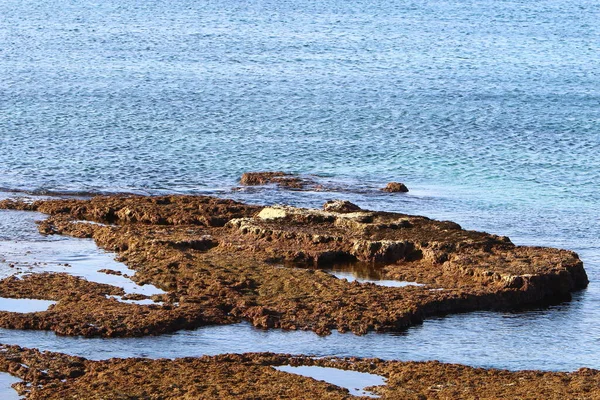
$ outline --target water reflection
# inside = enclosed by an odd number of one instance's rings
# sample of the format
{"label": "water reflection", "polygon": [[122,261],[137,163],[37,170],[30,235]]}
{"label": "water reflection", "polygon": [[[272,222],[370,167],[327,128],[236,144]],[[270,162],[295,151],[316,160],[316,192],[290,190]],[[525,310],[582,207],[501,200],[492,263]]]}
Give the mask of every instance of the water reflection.
{"label": "water reflection", "polygon": [[20,381],[21,380],[7,373],[0,372],[0,399],[5,400],[17,400],[22,399],[17,393],[11,386],[11,385]]}
{"label": "water reflection", "polygon": [[337,264],[328,268],[323,268],[323,270],[341,279],[345,279],[350,282],[355,281],[362,283],[371,283],[382,286],[394,287],[417,286],[423,286],[420,283],[414,282],[401,281],[386,279],[382,270],[381,266],[371,263],[347,263],[343,264]]}
{"label": "water reflection", "polygon": [[11,298],[0,297],[0,311],[16,312],[23,313],[37,312],[46,311],[48,307],[56,303],[55,301],[41,300],[33,299]]}
{"label": "water reflection", "polygon": [[385,384],[385,379],[378,375],[367,373],[316,366],[300,366],[296,367],[290,366],[280,366],[274,368],[280,371],[286,372],[325,381],[334,385],[348,389],[351,395],[356,396],[363,396],[375,398],[380,397],[370,392],[363,389],[372,386],[379,386]]}

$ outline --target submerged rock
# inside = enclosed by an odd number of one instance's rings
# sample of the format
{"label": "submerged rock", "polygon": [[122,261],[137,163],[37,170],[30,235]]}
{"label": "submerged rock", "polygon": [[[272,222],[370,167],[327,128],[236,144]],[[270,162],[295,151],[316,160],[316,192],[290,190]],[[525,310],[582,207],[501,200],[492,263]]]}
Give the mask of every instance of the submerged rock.
{"label": "submerged rock", "polygon": [[247,186],[251,186],[271,184],[276,184],[279,186],[294,189],[302,189],[314,182],[306,178],[302,178],[298,176],[280,171],[276,171],[274,172],[248,172],[243,174],[240,180],[240,184]]}

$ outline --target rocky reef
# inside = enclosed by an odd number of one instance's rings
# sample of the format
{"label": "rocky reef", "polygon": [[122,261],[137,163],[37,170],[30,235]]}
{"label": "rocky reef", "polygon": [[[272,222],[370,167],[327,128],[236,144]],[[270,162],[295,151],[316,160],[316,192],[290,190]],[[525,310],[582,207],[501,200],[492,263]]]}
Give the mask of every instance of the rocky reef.
{"label": "rocky reef", "polygon": [[0,371],[8,372],[23,380],[12,386],[29,400],[99,399],[356,399],[345,389],[325,382],[276,370],[275,366],[287,365],[298,366],[319,366],[377,374],[386,378],[386,385],[368,388],[382,399],[422,400],[427,399],[494,399],[507,398],[532,399],[600,399],[600,370],[582,369],[572,373],[528,371],[513,372],[502,370],[473,368],[459,365],[434,362],[406,362],[351,358],[319,358],[267,353],[228,354],[209,357],[155,360],[136,358],[92,361],[59,353],[45,352],[13,346],[0,345]]}
{"label": "rocky reef", "polygon": [[406,193],[410,191],[404,183],[392,181],[382,188],[365,186],[360,188],[346,185],[342,182],[334,182],[327,180],[324,176],[310,175],[303,175],[281,171],[258,171],[256,172],[247,172],[241,175],[239,182],[242,187],[237,187],[232,190],[236,191],[243,190],[243,187],[269,186],[284,190],[301,191],[348,193],[366,193],[373,194],[377,192],[398,193]]}
{"label": "rocky reef", "polygon": [[[28,203],[9,200],[0,202],[0,208],[39,211],[50,216],[39,224],[40,232],[94,239],[100,247],[117,253],[120,260],[136,271],[132,278],[137,284],[152,283],[167,293],[153,296],[157,304],[143,305],[120,302],[107,296],[123,294],[118,287],[96,284],[72,276],[50,273],[27,276],[23,279],[9,277],[0,281],[0,296],[45,299],[58,301],[46,311],[24,314],[0,311],[0,326],[7,328],[52,330],[60,334],[110,337],[158,334],[210,324],[226,324],[247,320],[257,327],[311,330],[319,334],[328,334],[334,329],[362,334],[371,331],[399,331],[430,316],[475,310],[508,308],[569,298],[571,292],[585,287],[588,282],[583,265],[575,252],[550,248],[514,246],[508,238],[485,233],[464,230],[456,223],[396,213],[367,211],[347,202],[329,202],[320,210],[285,207],[261,207],[205,196],[165,196],[159,197],[114,196],[80,200],[50,200]],[[321,270],[325,267],[345,264],[367,264],[377,267],[386,279],[420,282],[423,286],[385,287],[370,283],[348,282]]]}
{"label": "rocky reef", "polygon": [[304,189],[306,186],[315,184],[312,180],[280,171],[275,171],[271,172],[250,172],[244,173],[240,179],[240,184],[247,186],[252,186],[272,184],[276,184],[277,186],[292,189]]}
{"label": "rocky reef", "polygon": [[[325,203],[322,210],[282,206],[262,207],[206,196],[109,196],[86,200],[0,201],[0,208],[43,212],[49,217],[38,225],[42,234],[92,238],[100,247],[113,252],[136,273],[130,278],[140,285],[151,283],[166,293],[150,296],[126,294],[120,287],[92,282],[64,273],[42,273],[8,277],[0,280],[0,297],[44,299],[57,301],[45,311],[29,313],[0,312],[0,328],[51,330],[59,334],[108,337],[154,335],[211,324],[228,324],[245,320],[263,329],[311,330],[324,336],[336,328],[339,332],[399,331],[430,316],[475,310],[509,308],[568,299],[571,292],[586,287],[588,280],[582,263],[574,252],[550,248],[516,246],[506,237],[465,230],[456,223],[403,214],[363,210],[351,202],[335,200]],[[28,399],[205,399],[354,398],[346,389],[321,381],[276,370],[275,365],[318,366],[373,373],[385,377],[387,384],[368,389],[385,399],[514,398],[531,399],[600,398],[600,371],[584,369],[571,373],[490,370],[435,362],[407,362],[349,358],[321,358],[265,353],[229,354],[210,357],[153,360],[136,358],[99,361],[0,344],[0,369],[23,380],[12,386]],[[389,287],[337,278],[323,269],[346,265],[376,268],[384,279],[419,282],[421,286]],[[153,300],[154,304],[131,304],[114,297]],[[104,273],[121,274],[105,268]]]}

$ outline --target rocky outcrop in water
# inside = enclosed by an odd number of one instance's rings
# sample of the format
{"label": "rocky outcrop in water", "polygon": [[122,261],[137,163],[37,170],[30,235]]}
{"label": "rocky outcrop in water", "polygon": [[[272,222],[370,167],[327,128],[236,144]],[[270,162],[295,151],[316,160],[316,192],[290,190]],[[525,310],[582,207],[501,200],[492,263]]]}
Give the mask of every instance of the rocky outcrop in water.
{"label": "rocky outcrop in water", "polygon": [[240,180],[240,184],[247,186],[265,185],[270,184],[275,184],[281,187],[291,189],[304,189],[308,186],[314,186],[315,182],[308,178],[279,171],[273,172],[248,172],[243,174]]}
{"label": "rocky outcrop in water", "polygon": [[394,182],[390,182],[385,186],[387,187],[380,189],[383,191],[393,193],[399,192],[400,193],[405,193],[410,191],[404,183]]}
{"label": "rocky outcrop in water", "polygon": [[[0,207],[38,211],[51,215],[38,226],[44,234],[63,234],[83,238],[93,238],[100,247],[117,253],[120,260],[136,271],[133,280],[139,284],[151,283],[167,292],[156,305],[127,304],[105,297],[119,289],[83,284],[56,285],[54,274],[38,276],[31,281],[8,278],[0,281],[0,296],[24,297],[35,293],[38,298],[58,301],[47,311],[28,314],[0,313],[0,327],[52,330],[62,334],[96,336],[135,336],[161,333],[208,324],[226,324],[246,319],[256,327],[311,330],[324,335],[334,329],[362,334],[371,331],[398,331],[434,315],[475,310],[508,308],[569,298],[571,291],[586,287],[588,280],[581,261],[574,252],[549,248],[516,246],[505,237],[464,230],[456,223],[403,214],[357,210],[349,204],[339,203],[329,211],[284,207],[260,207],[205,196],[164,196],[160,197],[100,197],[89,200],[49,200],[29,204],[7,201],[0,202]],[[425,285],[399,288],[349,282],[321,271],[321,267],[345,263],[366,263],[375,265],[385,278],[418,282]],[[81,223],[82,219],[96,223]]]}

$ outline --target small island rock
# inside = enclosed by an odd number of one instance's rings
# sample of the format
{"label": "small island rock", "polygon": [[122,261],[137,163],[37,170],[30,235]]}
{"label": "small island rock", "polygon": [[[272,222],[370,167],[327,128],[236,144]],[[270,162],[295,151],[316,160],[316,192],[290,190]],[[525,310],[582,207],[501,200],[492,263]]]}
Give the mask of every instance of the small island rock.
{"label": "small island rock", "polygon": [[383,191],[393,193],[399,192],[401,193],[405,193],[409,191],[409,190],[404,183],[396,182],[390,182],[385,186],[387,187],[380,189]]}

